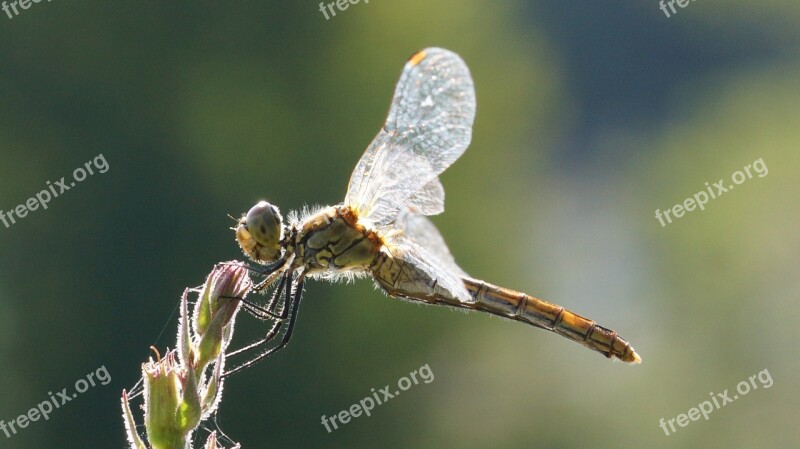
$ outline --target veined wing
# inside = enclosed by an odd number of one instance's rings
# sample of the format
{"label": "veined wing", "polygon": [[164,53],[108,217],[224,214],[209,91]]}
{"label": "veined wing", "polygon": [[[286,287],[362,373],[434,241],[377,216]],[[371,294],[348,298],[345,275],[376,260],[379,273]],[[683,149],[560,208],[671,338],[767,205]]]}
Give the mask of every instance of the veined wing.
{"label": "veined wing", "polygon": [[464,152],[470,142],[475,112],[475,97],[472,79],[467,67],[457,54],[439,48],[428,48],[413,55],[407,63],[398,82],[386,122],[357,164],[351,177],[344,203],[356,210],[360,218],[380,227],[392,223],[400,212],[409,206],[415,206],[420,213],[431,214],[440,212],[443,208],[443,189],[436,178]]}
{"label": "veined wing", "polygon": [[385,244],[383,249],[382,258],[373,268],[373,275],[378,283],[386,289],[390,295],[428,302],[443,302],[458,306],[474,303],[474,299],[467,290],[463,281],[459,274],[437,263],[437,259],[430,251],[402,235],[397,235]]}
{"label": "veined wing", "polygon": [[444,211],[444,189],[437,176],[435,177],[418,191],[413,194],[409,200],[408,208],[414,213],[424,215],[436,215]]}
{"label": "veined wing", "polygon": [[468,276],[456,263],[443,238],[434,224],[426,217],[415,213],[411,210],[406,210],[400,213],[394,225],[397,229],[402,231],[406,239],[425,249],[429,255],[434,266],[441,267],[439,271],[446,271],[458,278]]}
{"label": "veined wing", "polygon": [[377,270],[377,276],[392,294],[428,301],[434,298],[456,304],[465,304],[475,302],[466,288],[462,276],[468,276],[455,262],[438,230],[426,217],[414,213],[406,208],[395,220],[395,229],[400,232],[389,234],[386,247],[391,260],[390,265]]}

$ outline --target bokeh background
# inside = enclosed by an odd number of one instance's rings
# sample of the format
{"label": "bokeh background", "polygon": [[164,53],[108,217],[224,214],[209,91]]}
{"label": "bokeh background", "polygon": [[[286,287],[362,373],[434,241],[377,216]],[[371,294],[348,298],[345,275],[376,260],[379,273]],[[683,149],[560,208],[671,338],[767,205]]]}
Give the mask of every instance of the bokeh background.
{"label": "bokeh background", "polygon": [[[183,288],[200,284],[215,262],[242,257],[233,239],[230,220],[264,197],[285,210],[341,201],[352,166],[381,125],[404,60],[417,49],[434,45],[456,50],[470,66],[477,88],[478,110],[471,149],[441,177],[447,191],[447,212],[434,219],[464,269],[475,276],[556,302],[621,332],[645,359],[635,368],[612,362],[560,337],[502,319],[389,300],[364,280],[353,285],[310,283],[293,340],[288,349],[227,382],[217,425],[245,448],[352,448],[793,447],[799,439],[800,384],[798,352],[800,136],[800,5],[795,1],[697,1],[667,19],[656,2],[372,0],[325,19],[315,1],[211,2],[40,2],[11,20],[0,14],[0,209],[9,210],[101,153],[111,166],[0,233],[0,419],[8,421],[104,365],[112,383],[92,389],[9,439],[0,433],[0,448],[125,448],[119,393],[134,384],[151,345],[174,347],[175,307]],[[666,209],[761,157],[770,171],[663,228],[654,217],[655,208]],[[319,422],[425,364],[436,374],[433,383],[420,385],[329,434]],[[766,368],[775,384],[757,390],[668,437],[658,426],[659,418],[669,419]],[[238,321],[239,344],[261,331],[258,322],[243,316]]]}

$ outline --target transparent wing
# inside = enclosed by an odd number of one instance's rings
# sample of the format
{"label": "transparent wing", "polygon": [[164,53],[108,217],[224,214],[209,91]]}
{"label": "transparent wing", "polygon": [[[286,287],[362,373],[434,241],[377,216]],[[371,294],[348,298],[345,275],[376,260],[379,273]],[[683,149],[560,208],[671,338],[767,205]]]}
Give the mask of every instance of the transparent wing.
{"label": "transparent wing", "polygon": [[437,176],[429,182],[418,191],[412,195],[409,201],[408,207],[412,212],[423,215],[437,215],[444,211],[444,189]]}
{"label": "transparent wing", "polygon": [[447,50],[436,48],[429,48],[414,54],[406,64],[397,85],[386,122],[357,164],[351,177],[344,203],[356,210],[361,218],[381,227],[389,224],[409,205],[416,206],[420,213],[439,213],[443,208],[443,191],[436,177],[464,153],[470,141],[475,112],[475,97],[472,79],[467,67],[458,55]]}
{"label": "transparent wing", "polygon": [[457,277],[468,276],[456,263],[443,238],[436,227],[427,217],[414,213],[410,209],[400,213],[395,223],[396,228],[402,231],[404,237],[426,251],[434,266],[441,267],[438,271],[447,272]]}
{"label": "transparent wing", "polygon": [[470,303],[475,301],[467,290],[463,281],[459,274],[443,266],[436,256],[416,242],[402,236],[398,236],[387,247],[390,251],[393,263],[401,267],[401,276],[393,282],[393,286],[389,290],[390,294],[420,299],[435,295],[445,295],[464,303]]}

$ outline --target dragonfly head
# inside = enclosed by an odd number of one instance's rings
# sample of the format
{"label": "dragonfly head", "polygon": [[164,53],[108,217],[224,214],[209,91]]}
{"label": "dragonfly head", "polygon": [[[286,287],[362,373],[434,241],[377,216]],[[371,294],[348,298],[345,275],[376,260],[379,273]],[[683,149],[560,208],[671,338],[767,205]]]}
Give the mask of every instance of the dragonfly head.
{"label": "dragonfly head", "polygon": [[283,235],[283,226],[282,217],[277,207],[265,201],[260,201],[247,212],[239,221],[238,225],[235,229],[237,242],[245,254],[253,260],[260,263],[265,263],[273,261],[279,257],[281,250],[281,242]]}

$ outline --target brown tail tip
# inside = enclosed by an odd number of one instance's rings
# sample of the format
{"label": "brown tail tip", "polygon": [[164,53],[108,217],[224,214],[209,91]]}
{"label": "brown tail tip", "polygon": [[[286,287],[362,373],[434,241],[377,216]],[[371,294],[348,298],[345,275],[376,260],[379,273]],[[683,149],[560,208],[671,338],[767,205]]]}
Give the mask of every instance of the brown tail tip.
{"label": "brown tail tip", "polygon": [[628,348],[630,349],[628,354],[625,354],[625,356],[622,360],[628,363],[636,365],[636,364],[640,364],[642,361],[641,357],[637,354],[633,348]]}
{"label": "brown tail tip", "polygon": [[607,355],[610,357],[615,357],[626,363],[633,364],[640,364],[642,360],[631,345],[626,341],[616,335],[615,340],[611,347],[611,352]]}
{"label": "brown tail tip", "polygon": [[640,364],[642,360],[631,345],[625,340],[617,335],[616,332],[605,330],[611,335],[612,339],[608,352],[602,351],[609,357],[615,357],[624,362],[632,364]]}

